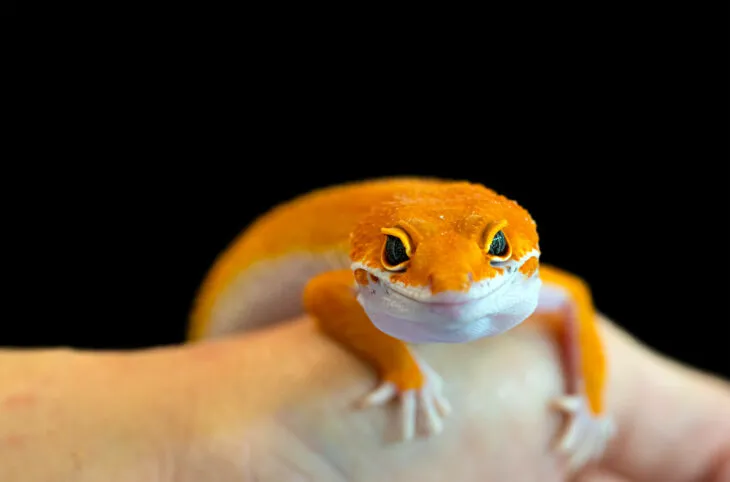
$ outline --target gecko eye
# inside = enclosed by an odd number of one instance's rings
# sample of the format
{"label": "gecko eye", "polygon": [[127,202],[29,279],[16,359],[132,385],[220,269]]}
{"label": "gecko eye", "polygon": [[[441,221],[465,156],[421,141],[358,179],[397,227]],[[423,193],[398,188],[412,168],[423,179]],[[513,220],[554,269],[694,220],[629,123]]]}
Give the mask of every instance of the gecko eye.
{"label": "gecko eye", "polygon": [[382,261],[386,268],[390,270],[396,270],[402,268],[405,263],[410,259],[407,253],[407,249],[403,242],[399,237],[392,235],[387,235],[386,243],[385,244],[382,255]]}
{"label": "gecko eye", "polygon": [[510,250],[504,234],[502,231],[498,231],[494,236],[489,247],[488,254],[493,256],[500,257],[504,257],[508,255]]}

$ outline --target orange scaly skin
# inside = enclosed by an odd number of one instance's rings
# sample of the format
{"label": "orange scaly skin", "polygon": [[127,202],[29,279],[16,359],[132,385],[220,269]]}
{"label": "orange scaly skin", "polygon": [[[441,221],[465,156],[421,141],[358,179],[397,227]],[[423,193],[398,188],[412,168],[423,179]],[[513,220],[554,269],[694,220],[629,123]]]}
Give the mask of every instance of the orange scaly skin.
{"label": "orange scaly skin", "polygon": [[604,412],[605,360],[590,293],[585,283],[571,274],[539,264],[538,234],[533,219],[520,205],[479,184],[434,179],[396,178],[351,183],[315,191],[280,205],[253,223],[219,258],[202,285],[191,318],[189,338],[193,340],[253,328],[288,318],[303,310],[310,314],[322,331],[376,369],[382,383],[362,401],[367,406],[398,398],[403,408],[403,437],[412,438],[416,407],[425,407],[432,432],[437,432],[450,409],[437,374],[410,348],[413,344],[431,342],[463,343],[484,336],[493,336],[512,328],[536,312],[557,313],[562,321],[556,332],[563,347],[568,393],[556,402],[571,416],[568,428],[560,443],[578,465],[600,454],[613,429],[610,419]]}
{"label": "orange scaly skin", "polygon": [[420,183],[407,180],[367,184],[351,184],[322,189],[309,193],[303,197],[278,206],[252,224],[218,259],[202,284],[191,318],[189,336],[192,340],[203,338],[210,322],[211,312],[219,295],[237,274],[261,260],[273,259],[292,252],[319,252],[340,251],[346,255],[349,248],[350,235],[355,222],[373,206],[392,196],[393,190],[416,192]]}

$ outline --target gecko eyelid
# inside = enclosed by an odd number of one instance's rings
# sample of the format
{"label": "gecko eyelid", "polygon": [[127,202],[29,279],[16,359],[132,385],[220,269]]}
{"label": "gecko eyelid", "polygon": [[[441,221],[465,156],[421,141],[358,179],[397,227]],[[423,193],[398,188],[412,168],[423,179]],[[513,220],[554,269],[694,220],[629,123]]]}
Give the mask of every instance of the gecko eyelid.
{"label": "gecko eyelid", "polygon": [[485,248],[487,252],[487,255],[492,263],[508,261],[512,255],[512,249],[508,239],[503,230],[507,225],[506,220],[492,225],[485,231]]}
{"label": "gecko eyelid", "polygon": [[388,271],[400,271],[404,270],[409,261],[412,254],[412,249],[410,240],[408,236],[403,230],[396,228],[384,228],[380,231],[387,236],[381,250],[381,263]]}

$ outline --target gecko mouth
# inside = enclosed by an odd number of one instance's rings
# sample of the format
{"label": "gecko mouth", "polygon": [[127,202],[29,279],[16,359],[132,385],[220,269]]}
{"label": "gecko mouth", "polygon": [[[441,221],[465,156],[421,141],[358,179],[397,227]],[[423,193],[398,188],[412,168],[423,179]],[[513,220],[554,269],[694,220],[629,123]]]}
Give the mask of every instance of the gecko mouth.
{"label": "gecko mouth", "polygon": [[[421,296],[414,296],[398,285],[384,281],[384,286],[397,296],[404,298],[410,302],[424,305],[436,309],[450,309],[462,307],[472,304],[480,303],[489,298],[497,295],[513,282],[512,277],[502,277],[496,286],[483,286],[479,287],[475,290],[472,286],[468,292],[451,292],[439,293],[432,295],[426,288]],[[493,280],[489,285],[494,285]]]}
{"label": "gecko mouth", "polygon": [[504,332],[527,318],[536,307],[540,283],[538,276],[518,281],[510,276],[496,284],[475,284],[468,293],[450,293],[445,296],[427,294],[419,298],[403,292],[403,288],[386,282],[374,283],[359,292],[358,298],[369,317],[378,328],[394,337],[411,342],[463,342]]}

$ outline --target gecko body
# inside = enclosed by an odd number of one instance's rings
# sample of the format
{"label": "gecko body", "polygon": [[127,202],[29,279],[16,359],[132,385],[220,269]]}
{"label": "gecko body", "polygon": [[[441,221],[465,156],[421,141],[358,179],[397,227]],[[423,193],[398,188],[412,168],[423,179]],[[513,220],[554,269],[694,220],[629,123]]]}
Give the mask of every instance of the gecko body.
{"label": "gecko body", "polygon": [[202,284],[190,320],[189,339],[194,340],[249,330],[308,313],[323,332],[373,367],[381,382],[361,400],[364,407],[396,400],[402,405],[403,439],[412,439],[419,410],[424,410],[431,432],[441,431],[441,419],[451,411],[440,376],[411,347],[420,343],[465,343],[482,337],[500,335],[536,313],[555,313],[563,320],[555,333],[561,342],[567,386],[565,395],[554,401],[568,415],[569,421],[557,444],[571,455],[574,466],[601,455],[614,430],[603,404],[606,364],[589,287],[579,278],[541,263],[536,224],[528,212],[517,203],[478,183],[422,178],[389,178],[355,182],[319,189],[279,205],[255,221],[217,259]]}

